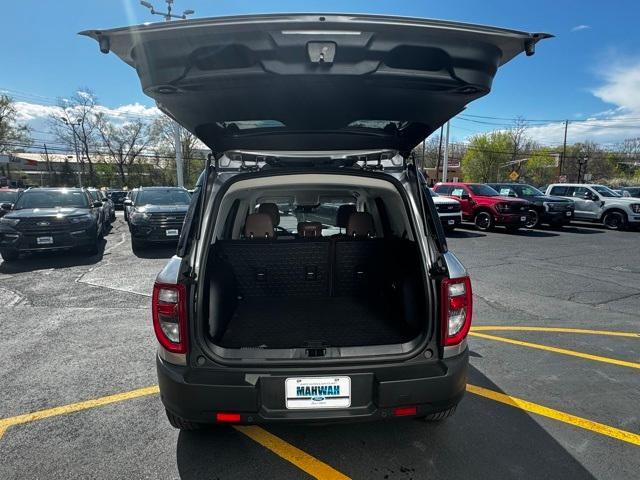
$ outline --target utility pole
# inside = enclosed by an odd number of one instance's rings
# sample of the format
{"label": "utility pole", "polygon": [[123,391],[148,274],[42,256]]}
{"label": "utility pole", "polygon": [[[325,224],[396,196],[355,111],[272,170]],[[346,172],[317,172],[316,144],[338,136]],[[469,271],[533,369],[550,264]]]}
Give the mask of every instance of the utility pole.
{"label": "utility pole", "polygon": [[[176,174],[178,186],[184,187],[182,146],[181,139],[181,131],[182,127],[176,122],[172,121],[174,130],[174,143],[176,155]],[[167,7],[167,12],[162,12],[156,11],[152,4],[143,0],[139,4],[149,9],[152,15],[156,15],[163,16],[167,22],[173,19],[179,19],[186,20],[188,15],[192,15],[196,12],[190,9],[184,10],[181,15],[172,14],[172,6],[175,0],[165,0]]]}
{"label": "utility pole", "polygon": [[439,176],[440,164],[441,157],[442,151],[443,137],[444,129],[444,125],[442,125],[440,129],[439,140],[438,154],[437,157],[436,168],[434,178],[436,182]]}
{"label": "utility pole", "polygon": [[567,133],[569,120],[565,120],[564,137],[563,146],[563,150],[562,155],[559,162],[558,175],[559,178],[563,173],[563,165],[566,155]]}
{"label": "utility pole", "polygon": [[446,126],[445,145],[444,152],[443,165],[442,182],[447,182],[448,170],[449,148],[450,121],[447,121]]}

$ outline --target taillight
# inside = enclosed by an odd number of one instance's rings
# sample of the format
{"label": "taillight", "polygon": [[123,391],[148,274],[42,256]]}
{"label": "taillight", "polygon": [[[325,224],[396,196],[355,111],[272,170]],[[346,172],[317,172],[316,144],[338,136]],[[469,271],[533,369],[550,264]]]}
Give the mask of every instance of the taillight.
{"label": "taillight", "polygon": [[443,346],[449,346],[459,344],[467,335],[471,326],[472,314],[472,294],[471,283],[469,277],[461,277],[463,278],[445,279],[442,281],[441,288],[442,332],[441,339]]}
{"label": "taillight", "polygon": [[169,284],[155,282],[154,286],[152,300],[152,307],[153,323],[156,336],[162,347],[171,352],[178,353],[186,353],[187,347],[186,302],[186,292],[183,285]]}

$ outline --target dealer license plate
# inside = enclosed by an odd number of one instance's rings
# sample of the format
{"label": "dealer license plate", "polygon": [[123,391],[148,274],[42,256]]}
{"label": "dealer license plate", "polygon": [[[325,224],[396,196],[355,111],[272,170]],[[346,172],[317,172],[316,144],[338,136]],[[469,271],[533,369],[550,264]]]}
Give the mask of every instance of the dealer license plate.
{"label": "dealer license plate", "polygon": [[53,237],[49,236],[44,236],[46,237],[37,237],[36,241],[38,245],[49,245],[53,244]]}
{"label": "dealer license plate", "polygon": [[179,230],[177,229],[169,229],[167,230],[166,231],[166,236],[178,236],[179,232]]}
{"label": "dealer license plate", "polygon": [[340,377],[317,377],[287,378],[285,382],[286,406],[287,409],[315,409],[338,408],[348,408],[351,404],[351,386],[350,377],[338,376]]}

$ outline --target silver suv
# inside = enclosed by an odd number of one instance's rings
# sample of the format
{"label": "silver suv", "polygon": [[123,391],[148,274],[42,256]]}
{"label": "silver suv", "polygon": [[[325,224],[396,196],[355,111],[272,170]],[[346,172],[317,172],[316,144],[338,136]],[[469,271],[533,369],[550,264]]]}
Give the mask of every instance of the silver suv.
{"label": "silver suv", "polygon": [[560,197],[571,198],[575,204],[575,219],[603,223],[607,229],[616,230],[628,227],[640,227],[640,199],[623,197],[604,185],[592,184],[552,184],[547,187],[546,194]]}

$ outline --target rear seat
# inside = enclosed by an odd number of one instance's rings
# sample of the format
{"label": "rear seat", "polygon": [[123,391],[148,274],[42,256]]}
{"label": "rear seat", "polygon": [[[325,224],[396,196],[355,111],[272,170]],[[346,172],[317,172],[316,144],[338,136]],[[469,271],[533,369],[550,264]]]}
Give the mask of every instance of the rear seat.
{"label": "rear seat", "polygon": [[375,294],[377,288],[382,284],[384,269],[384,240],[376,238],[375,226],[371,214],[364,212],[354,212],[349,217],[346,230],[346,235],[335,239],[332,294],[336,296],[345,296]]}
{"label": "rear seat", "polygon": [[248,214],[244,230],[245,240],[219,240],[216,244],[216,251],[219,259],[231,266],[235,275],[239,297],[334,296],[344,296],[375,292],[376,284],[380,282],[383,269],[383,239],[375,239],[373,220],[370,214],[362,212],[354,212],[350,217],[347,227],[348,238],[329,238],[314,235],[319,233],[317,225],[299,225],[303,232],[313,232],[312,236],[281,242],[275,239],[271,217],[265,213]]}

